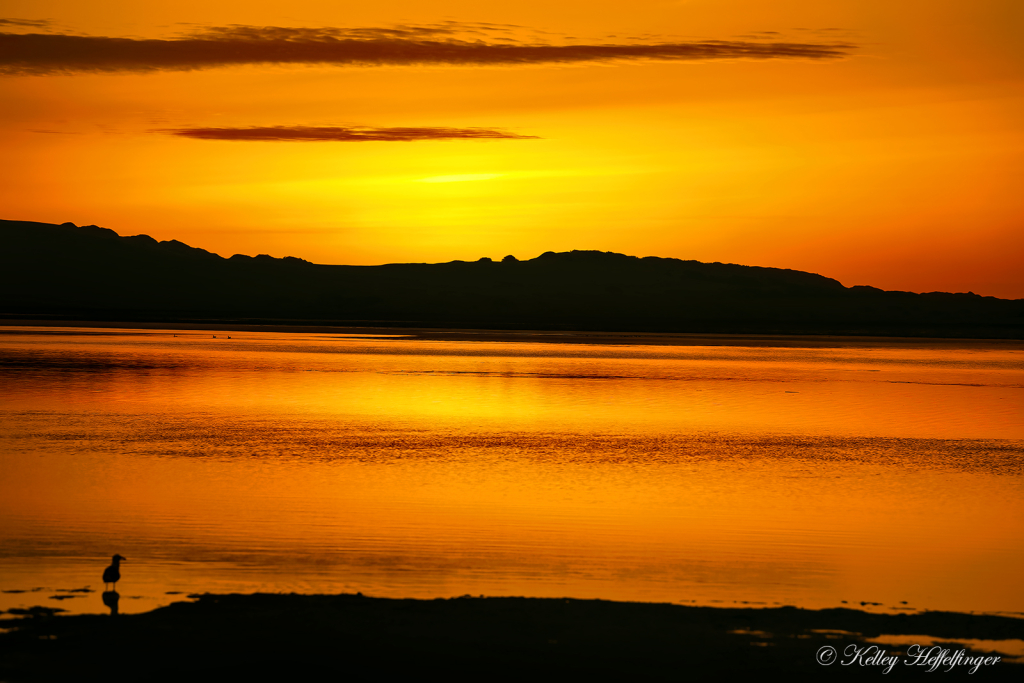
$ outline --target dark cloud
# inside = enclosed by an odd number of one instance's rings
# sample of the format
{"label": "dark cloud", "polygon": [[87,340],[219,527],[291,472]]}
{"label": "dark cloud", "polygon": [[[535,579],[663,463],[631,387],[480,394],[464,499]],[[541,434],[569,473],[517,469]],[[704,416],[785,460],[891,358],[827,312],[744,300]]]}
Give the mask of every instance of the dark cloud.
{"label": "dark cloud", "polygon": [[0,74],[54,74],[86,72],[189,70],[252,64],[317,64],[369,66],[452,65],[481,66],[596,63],[651,60],[682,61],[737,59],[833,59],[847,56],[855,46],[844,42],[800,42],[724,40],[578,44],[559,44],[539,38],[527,43],[516,37],[518,26],[450,23],[374,28],[298,28],[235,26],[208,28],[169,39],[144,39],[33,33],[29,34],[0,33]]}
{"label": "dark cloud", "polygon": [[[357,40],[363,41],[386,40],[418,41],[427,40],[456,41],[479,40],[484,37],[493,40],[520,42],[510,34],[521,34],[529,29],[520,25],[447,21],[430,24],[412,24],[383,27],[361,27],[347,28],[327,27],[309,28],[261,27],[242,25],[232,25],[221,27],[201,27],[180,35],[184,39],[207,38],[213,39],[272,40]],[[547,32],[529,31],[539,35]]]}
{"label": "dark cloud", "polygon": [[427,140],[504,139],[537,139],[536,136],[521,135],[495,129],[434,127],[392,127],[388,128],[360,127],[271,126],[267,127],[224,128],[189,128],[161,129],[156,132],[202,140],[253,141],[288,141],[311,142],[336,141],[350,142],[365,141],[396,141],[403,142]]}
{"label": "dark cloud", "polygon": [[39,20],[8,18],[0,18],[0,27],[8,26],[12,27],[31,28],[46,28],[52,25],[52,21],[43,19]]}

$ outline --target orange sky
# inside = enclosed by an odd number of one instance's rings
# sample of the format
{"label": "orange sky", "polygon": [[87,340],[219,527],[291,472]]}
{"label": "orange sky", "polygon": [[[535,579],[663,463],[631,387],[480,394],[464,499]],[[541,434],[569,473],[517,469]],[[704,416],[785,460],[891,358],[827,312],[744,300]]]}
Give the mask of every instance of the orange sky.
{"label": "orange sky", "polygon": [[[222,253],[293,255],[317,262],[348,264],[535,256],[547,250],[592,249],[799,269],[889,289],[961,291],[1024,298],[1024,4],[1017,0],[635,0],[631,3],[551,2],[385,1],[363,7],[330,1],[297,2],[0,0],[0,32],[51,36],[29,45],[0,35],[0,197],[2,218],[103,225],[124,234],[146,233]],[[391,128],[428,129],[424,136],[449,139],[289,141],[200,139],[182,129],[241,129],[296,126],[342,128],[386,138]],[[273,64],[282,33],[265,27],[350,30],[287,33],[288,49],[375,49],[375,63],[306,58]],[[261,58],[226,65],[204,53],[243,35],[210,28],[252,25],[243,45]],[[525,137],[461,139],[449,129],[481,129]],[[487,64],[502,44],[514,47],[515,63]],[[615,62],[599,58],[610,46],[631,46]],[[700,59],[666,56],[664,47],[696,51]],[[189,42],[183,34],[206,30],[204,40]],[[581,46],[570,61],[561,46]],[[375,30],[407,26],[400,35]],[[450,46],[455,57],[435,57]]]}

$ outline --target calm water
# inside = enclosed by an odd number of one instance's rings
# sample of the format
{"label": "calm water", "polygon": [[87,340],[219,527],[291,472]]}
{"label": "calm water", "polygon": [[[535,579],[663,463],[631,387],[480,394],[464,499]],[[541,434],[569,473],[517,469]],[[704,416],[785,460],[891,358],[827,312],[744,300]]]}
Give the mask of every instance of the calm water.
{"label": "calm water", "polygon": [[257,591],[356,592],[379,596],[430,597],[468,594],[588,597],[704,604],[791,604],[810,607],[877,602],[877,609],[938,609],[1024,612],[1024,347],[1003,344],[865,345],[813,348],[458,342],[334,335],[170,331],[0,328],[0,591],[0,609],[41,604],[77,611],[102,611],[100,574],[114,552],[122,554],[121,611],[144,611],[194,592]]}

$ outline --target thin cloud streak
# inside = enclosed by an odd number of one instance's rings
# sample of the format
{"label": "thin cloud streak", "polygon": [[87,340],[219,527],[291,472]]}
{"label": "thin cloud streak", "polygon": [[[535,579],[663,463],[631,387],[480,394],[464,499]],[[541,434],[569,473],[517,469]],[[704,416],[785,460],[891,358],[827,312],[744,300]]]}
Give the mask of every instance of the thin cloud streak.
{"label": "thin cloud streak", "polygon": [[[826,60],[847,57],[856,45],[843,42],[814,43],[717,40],[690,42],[555,44],[548,42],[523,43],[504,33],[504,27],[452,27],[445,24],[372,29],[298,28],[232,26],[213,28],[171,39],[143,39],[32,33],[28,34],[0,33],[0,75],[41,75],[86,72],[140,72],[170,70],[192,70],[255,64],[286,64],[364,66],[408,66],[421,65],[486,66],[546,65],[646,61],[701,61],[731,59],[797,59]],[[468,33],[477,35],[469,39],[451,37]]]}
{"label": "thin cloud streak", "polygon": [[32,28],[45,28],[52,25],[52,21],[45,19],[36,20],[28,19],[6,18],[0,18],[0,26],[8,26]]}
{"label": "thin cloud streak", "polygon": [[300,126],[270,126],[266,127],[227,128],[191,128],[159,129],[154,132],[201,140],[299,142],[353,142],[376,141],[404,142],[434,140],[539,139],[537,136],[521,135],[500,130],[476,128],[424,127],[322,127]]}

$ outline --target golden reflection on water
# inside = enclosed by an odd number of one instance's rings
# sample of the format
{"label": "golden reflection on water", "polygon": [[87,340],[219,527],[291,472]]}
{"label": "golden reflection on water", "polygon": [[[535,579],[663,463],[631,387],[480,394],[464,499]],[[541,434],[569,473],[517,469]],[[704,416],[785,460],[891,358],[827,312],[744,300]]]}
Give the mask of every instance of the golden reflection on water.
{"label": "golden reflection on water", "polygon": [[[99,573],[115,551],[130,558],[123,568],[121,611],[137,611],[170,601],[167,591],[356,591],[385,596],[526,595],[731,604],[738,602],[824,606],[877,602],[886,608],[1024,611],[1019,577],[1024,569],[1024,352],[1004,345],[781,348],[442,342],[312,335],[147,332],[38,334],[0,335],[0,463],[0,590],[48,590],[1,594],[0,605],[45,603],[57,588],[100,587]],[[77,611],[102,611],[97,594],[50,603]]]}

